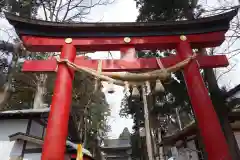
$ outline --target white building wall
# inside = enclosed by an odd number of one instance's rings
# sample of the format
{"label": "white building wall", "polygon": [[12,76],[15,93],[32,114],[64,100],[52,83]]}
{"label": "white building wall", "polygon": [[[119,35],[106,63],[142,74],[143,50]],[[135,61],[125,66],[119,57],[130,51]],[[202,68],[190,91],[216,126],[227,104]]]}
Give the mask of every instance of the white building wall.
{"label": "white building wall", "polygon": [[22,147],[22,142],[10,142],[9,139],[9,135],[13,134],[17,132],[21,132],[25,133],[27,128],[28,120],[1,120],[0,123],[0,154],[1,160],[9,160],[10,156],[12,157],[16,157],[20,155],[21,155]]}
{"label": "white building wall", "polygon": [[8,141],[9,139],[9,137],[8,136],[17,132],[27,133],[26,132],[28,121],[29,120],[24,120],[18,119],[20,120],[1,120],[0,123],[0,129],[1,127],[0,134],[0,141]]}
{"label": "white building wall", "polygon": [[178,155],[177,160],[190,160],[189,157],[190,159],[189,155],[189,151],[188,151],[184,148],[179,148],[178,151]]}
{"label": "white building wall", "polygon": [[189,155],[187,156],[191,157],[190,160],[199,160],[198,156],[198,152],[196,148],[195,141],[191,140],[193,141],[189,141],[187,144],[187,146],[189,150]]}
{"label": "white building wall", "polygon": [[32,121],[31,124],[30,133],[29,134],[33,136],[42,137],[43,133],[44,126],[41,125],[35,121]]}
{"label": "white building wall", "polygon": [[15,142],[1,141],[0,142],[0,155],[1,159],[5,160],[9,160],[10,156],[10,154],[12,150],[14,143]]}
{"label": "white building wall", "polygon": [[199,160],[197,151],[196,150],[195,142],[193,141],[189,141],[187,144],[187,148],[182,147],[177,149],[178,148],[174,147],[170,150],[172,150],[173,157],[177,160]]}
{"label": "white building wall", "polygon": [[34,143],[28,142],[27,141],[26,148],[27,149],[34,149],[41,148],[43,147],[39,145]]}
{"label": "white building wall", "polygon": [[[0,160],[10,160],[11,157],[13,159],[20,156],[22,152],[23,146],[23,141],[16,141],[10,142],[9,139],[9,135],[11,135],[18,132],[25,133],[26,133],[27,129],[28,121],[30,120],[23,120],[20,119],[16,120],[0,120]],[[30,136],[31,135],[39,137],[42,137],[43,131],[44,128],[41,125],[34,121],[32,121],[30,132]],[[36,153],[26,154],[25,152],[23,160],[41,160],[41,153]],[[28,142],[26,146],[26,149],[35,148],[41,148],[42,146],[40,145]],[[64,160],[70,160],[70,157],[66,155]]]}
{"label": "white building wall", "polygon": [[[32,121],[31,123],[31,127],[29,133],[31,136],[35,136],[41,138],[42,138],[44,129],[44,127],[35,121]],[[26,147],[26,149],[33,148],[41,148],[41,147],[40,145],[29,142],[27,142]]]}
{"label": "white building wall", "polygon": [[239,149],[240,147],[240,132],[234,132],[235,137],[238,144]]}
{"label": "white building wall", "polygon": [[[174,158],[175,156],[176,160],[199,160],[198,157],[197,152],[195,151],[190,151],[184,148],[179,148],[176,153],[176,151],[174,152],[173,150],[173,153],[175,153]],[[239,149],[240,147],[240,131],[235,132],[237,131],[234,132],[234,133],[236,140],[238,144]],[[196,150],[196,147],[194,141],[190,141],[189,143],[188,141],[188,145],[187,143],[189,149],[194,150]],[[189,158],[189,156],[190,154],[191,155],[190,157],[192,158]]]}
{"label": "white building wall", "polygon": [[[23,160],[41,160],[41,153],[34,153],[32,154],[25,154]],[[69,156],[65,156],[65,159],[63,160],[70,160],[70,157]]]}
{"label": "white building wall", "polygon": [[41,160],[41,153],[35,153],[31,154],[24,154],[24,156],[23,160]]}

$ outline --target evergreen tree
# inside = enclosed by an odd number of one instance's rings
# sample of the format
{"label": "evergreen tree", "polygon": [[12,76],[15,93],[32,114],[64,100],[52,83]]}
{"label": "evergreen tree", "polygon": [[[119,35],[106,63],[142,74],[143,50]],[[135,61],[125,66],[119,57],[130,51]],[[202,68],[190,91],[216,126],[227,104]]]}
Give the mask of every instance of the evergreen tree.
{"label": "evergreen tree", "polygon": [[[191,107],[185,85],[184,80],[181,73],[176,73],[167,85],[165,83],[166,93],[163,95],[159,95],[154,97],[154,101],[152,113],[157,117],[161,119],[159,123],[161,124],[161,129],[165,131],[165,135],[168,132],[173,132],[168,125],[175,123],[171,121],[172,118],[177,119],[176,111],[180,111],[180,117],[183,127],[193,119],[192,114]],[[204,11],[201,5],[198,5],[198,0],[173,0],[169,1],[161,0],[135,0],[139,9],[139,14],[136,22],[168,21],[183,20],[190,20],[199,18]],[[239,150],[234,136],[231,130],[230,125],[228,121],[228,114],[230,107],[225,104],[227,104],[224,98],[223,93],[218,86],[215,75],[212,69],[205,69],[203,75],[214,105],[217,114],[230,147],[234,159],[239,159],[240,157]],[[134,119],[135,125],[134,127],[135,131],[133,135],[136,143],[136,137],[139,133],[138,132],[140,125],[138,121],[142,121],[143,117],[136,114],[137,112],[141,112],[140,106],[133,106],[131,101],[127,106],[123,104],[121,115],[124,113],[130,114]],[[138,57],[160,57],[159,52],[154,51],[146,52],[138,51]],[[161,55],[165,56],[169,56],[173,51],[165,50],[166,51],[161,51]],[[137,143],[133,148],[138,147]],[[180,124],[177,124],[175,130],[178,125],[178,128]]]}

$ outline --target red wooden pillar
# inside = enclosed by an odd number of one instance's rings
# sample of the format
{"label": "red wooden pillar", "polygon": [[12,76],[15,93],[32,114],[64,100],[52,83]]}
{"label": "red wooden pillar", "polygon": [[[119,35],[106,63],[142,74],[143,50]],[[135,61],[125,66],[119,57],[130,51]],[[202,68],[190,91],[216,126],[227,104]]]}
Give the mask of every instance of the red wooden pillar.
{"label": "red wooden pillar", "polygon": [[[222,131],[221,127],[214,109],[206,87],[199,71],[199,65],[197,61],[193,61],[185,67],[184,70],[184,76],[187,87],[188,92],[197,122],[199,127],[200,133],[203,139],[205,146],[206,151],[208,155],[208,160],[232,160],[226,140]],[[185,36],[182,36],[181,39],[182,39],[177,48],[178,55],[183,59],[193,55],[192,50]]]}
{"label": "red wooden pillar", "polygon": [[[68,125],[69,115],[72,97],[72,83],[74,76],[73,70],[69,69],[66,64],[62,63],[58,65],[57,75],[55,83],[54,92],[52,99],[51,107],[49,116],[46,134],[44,141],[42,156],[41,160],[64,160],[64,157],[66,145],[66,140],[68,133]],[[63,59],[68,59],[69,61],[74,62],[76,55],[76,51],[75,47],[71,43],[71,39],[68,39],[68,44],[64,44],[62,50],[60,57]]]}

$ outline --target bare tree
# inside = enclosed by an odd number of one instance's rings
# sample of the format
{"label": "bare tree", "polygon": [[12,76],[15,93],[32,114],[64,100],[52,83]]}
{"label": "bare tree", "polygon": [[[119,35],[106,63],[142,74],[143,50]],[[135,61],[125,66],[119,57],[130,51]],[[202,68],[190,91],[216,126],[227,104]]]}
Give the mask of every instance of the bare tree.
{"label": "bare tree", "polygon": [[[11,63],[11,69],[8,73],[8,79],[6,83],[8,87],[3,87],[2,95],[0,98],[1,110],[6,109],[17,109],[13,106],[20,106],[14,104],[27,104],[26,108],[32,105],[35,108],[47,107],[45,103],[50,103],[52,95],[54,83],[55,75],[42,73],[26,74],[19,71],[21,67],[19,61],[20,58],[29,59],[45,59],[52,56],[56,56],[56,53],[31,53],[26,50],[19,39],[11,36],[12,39],[3,39],[6,41],[0,41],[0,49],[5,53],[10,52],[13,56]],[[89,138],[89,136],[98,136],[102,137],[104,132],[108,131],[109,127],[106,123],[106,117],[109,113],[108,106],[105,101],[104,94],[100,92],[93,94],[95,78],[82,73],[76,75],[73,91],[73,113],[75,114],[76,120],[79,124],[79,131],[85,145],[89,140],[96,140],[93,138]],[[107,5],[114,2],[110,0],[55,0],[48,1],[44,0],[37,1],[25,0],[10,0],[1,7],[3,11],[7,11],[31,18],[38,18],[49,21],[58,22],[82,22],[87,20],[87,17],[90,13],[92,8]],[[19,9],[16,5],[24,5],[25,11]],[[98,112],[89,108],[94,105],[98,108]],[[6,33],[12,36],[13,29],[9,29]],[[13,92],[9,89],[12,85],[15,91]],[[25,105],[21,105],[20,110]],[[39,12],[43,17],[39,16]],[[97,105],[101,105],[103,107],[96,106]],[[84,110],[88,110],[85,114]],[[93,118],[97,117],[97,121]],[[101,129],[101,133],[97,131]],[[15,38],[15,41],[11,40]]]}

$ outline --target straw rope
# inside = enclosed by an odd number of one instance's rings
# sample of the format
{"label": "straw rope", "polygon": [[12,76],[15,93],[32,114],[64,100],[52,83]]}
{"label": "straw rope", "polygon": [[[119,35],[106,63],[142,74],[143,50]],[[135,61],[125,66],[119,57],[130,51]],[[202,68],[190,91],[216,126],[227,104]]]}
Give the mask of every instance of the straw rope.
{"label": "straw rope", "polygon": [[[165,90],[165,89],[160,79],[158,79],[156,80],[155,89],[155,93],[164,92]],[[156,60],[160,69],[162,69],[165,74],[168,74],[163,64],[162,63],[161,59],[156,58]],[[152,87],[147,87],[150,88]]]}
{"label": "straw rope", "polygon": [[156,59],[158,64],[159,64],[160,69],[148,72],[143,73],[139,73],[119,72],[102,72],[102,60],[100,60],[98,65],[98,69],[97,71],[93,69],[79,66],[72,62],[71,62],[67,59],[61,59],[57,57],[56,60],[59,63],[64,63],[69,67],[76,71],[81,72],[85,72],[92,75],[96,77],[97,80],[101,80],[110,82],[115,84],[118,85],[124,86],[125,84],[124,82],[128,81],[130,85],[139,85],[145,82],[146,81],[154,81],[158,79],[162,81],[166,80],[170,75],[170,74],[175,72],[181,69],[188,64],[194,59],[196,58],[196,54],[190,56],[184,60],[170,67],[166,68],[165,69],[160,60]]}

